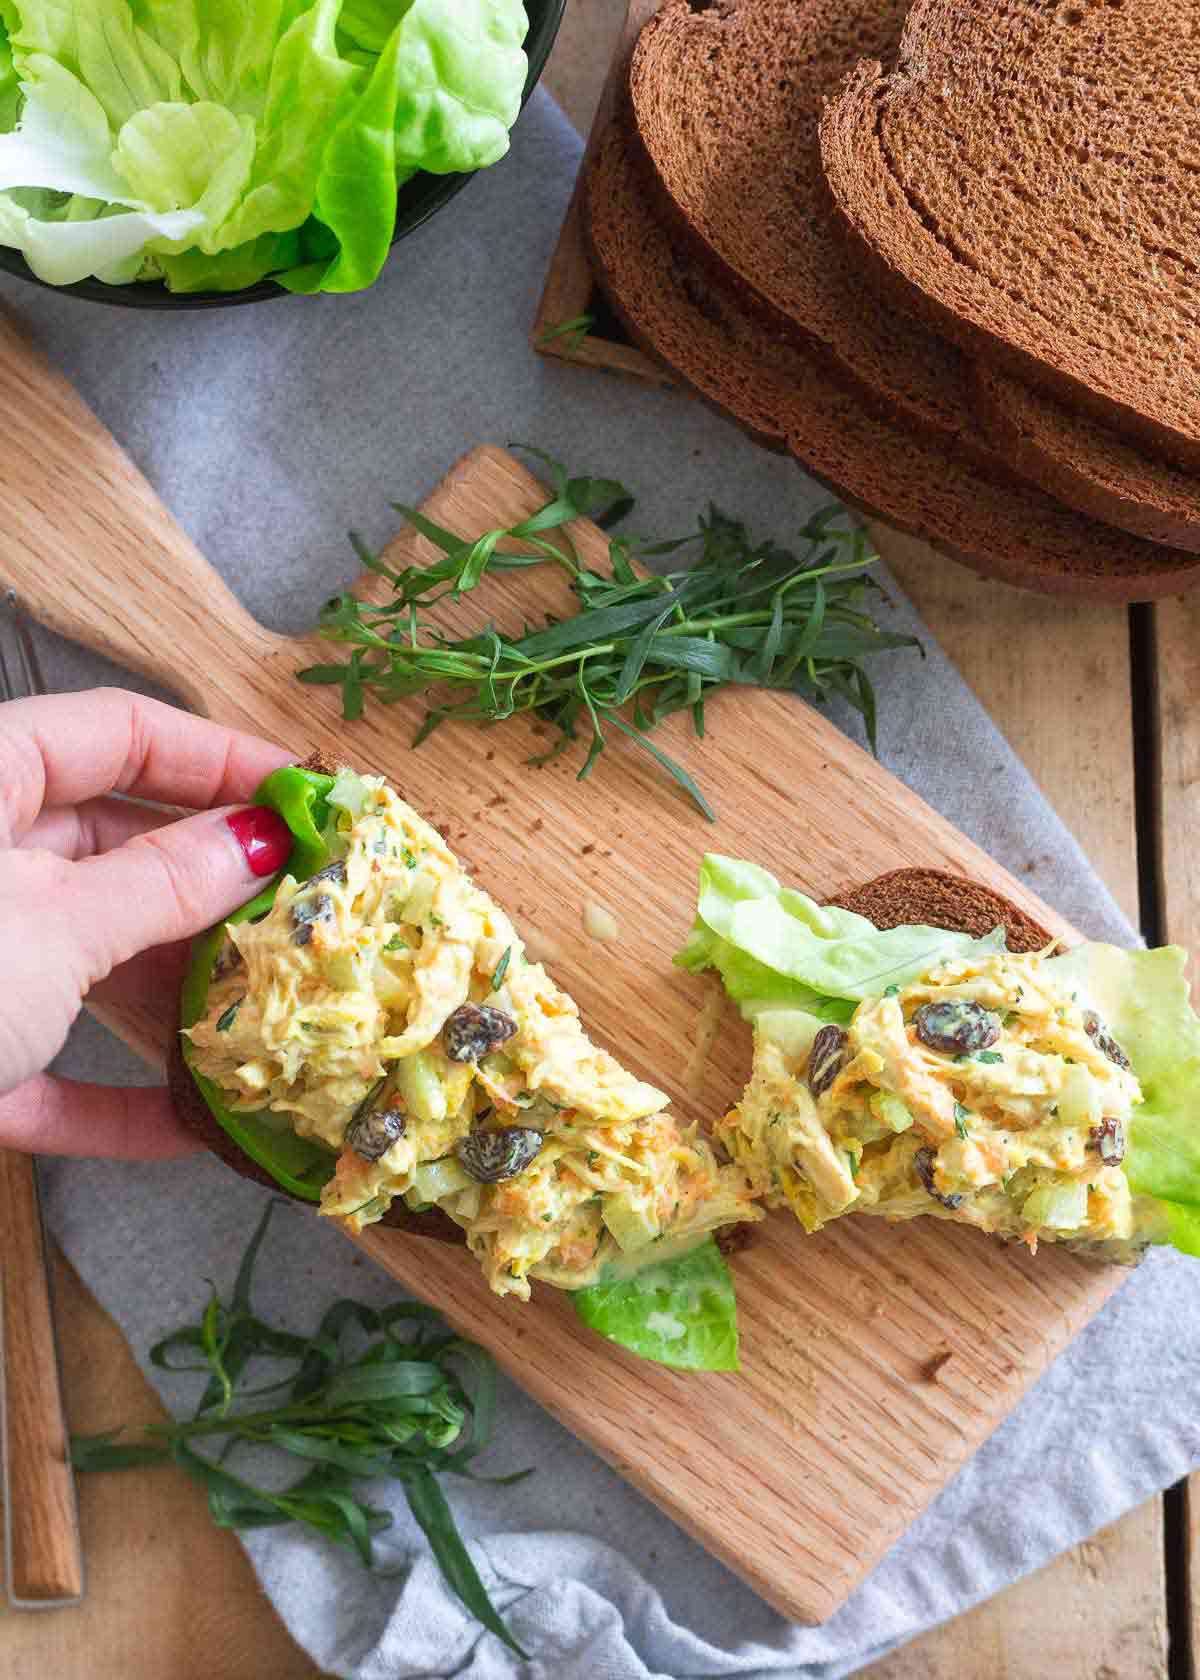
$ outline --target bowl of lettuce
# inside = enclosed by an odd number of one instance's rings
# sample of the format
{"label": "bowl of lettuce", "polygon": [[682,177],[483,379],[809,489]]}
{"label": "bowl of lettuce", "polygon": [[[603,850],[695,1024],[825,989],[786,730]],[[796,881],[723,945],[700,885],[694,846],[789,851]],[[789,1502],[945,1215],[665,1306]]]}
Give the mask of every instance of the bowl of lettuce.
{"label": "bowl of lettuce", "polygon": [[392,245],[444,207],[477,171],[498,161],[508,149],[510,129],[539,77],[557,32],[564,0],[450,0],[0,0],[0,269],[87,299],[143,307],[210,307],[302,293],[359,291],[375,281]]}

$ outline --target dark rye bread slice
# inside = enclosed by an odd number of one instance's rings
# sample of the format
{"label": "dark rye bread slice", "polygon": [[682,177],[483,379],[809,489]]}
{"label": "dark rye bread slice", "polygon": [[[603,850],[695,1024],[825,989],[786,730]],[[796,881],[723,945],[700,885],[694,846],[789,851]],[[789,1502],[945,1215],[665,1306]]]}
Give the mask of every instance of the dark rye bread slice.
{"label": "dark rye bread slice", "polygon": [[971,369],[975,412],[988,439],[1020,476],[1071,507],[1120,529],[1191,552],[1200,552],[1200,477],[1151,457],[1084,413],[1069,413],[1061,403],[999,369],[979,361]]}
{"label": "dark rye bread slice", "polygon": [[733,289],[721,286],[677,243],[649,205],[640,162],[622,116],[617,116],[595,151],[585,182],[584,225],[597,275],[628,330],[694,391],[767,447],[792,454],[846,502],[921,537],[992,576],[1051,592],[1123,600],[1173,593],[1200,574],[1200,559],[1116,532],[1063,508],[1039,491],[1002,485],[912,432],[870,414],[852,389],[832,376],[823,359],[803,350],[792,336],[770,330]]}
{"label": "dark rye bread slice", "polygon": [[677,237],[693,236],[693,255],[719,278],[737,280],[747,306],[760,309],[775,329],[796,332],[880,413],[943,439],[968,459],[999,473],[998,452],[987,442],[972,412],[968,367],[961,351],[911,317],[880,303],[862,284],[861,263],[845,239],[822,172],[817,128],[825,97],[864,55],[887,57],[898,43],[909,0],[722,0],[695,10],[688,0],[668,0],[637,37],[627,77],[633,125],[661,189],[661,207]]}
{"label": "dark rye bread slice", "polygon": [[865,917],[881,930],[906,924],[928,925],[966,933],[981,939],[998,925],[1004,927],[1010,952],[1040,951],[1050,943],[1052,935],[1012,901],[970,879],[931,869],[903,868],[884,874],[861,886],[837,894],[827,902]]}
{"label": "dark rye bread slice", "polygon": [[1077,510],[1127,531],[1194,552],[1200,549],[1200,482],[1129,447],[1097,423],[1002,374],[971,363],[956,346],[863,289],[859,256],[845,238],[822,169],[817,126],[826,96],[862,56],[891,58],[897,47],[910,0],[724,0],[698,11],[684,0],[671,0],[640,32],[627,77],[635,126],[661,189],[664,212],[694,236],[698,260],[718,261],[745,289],[746,298],[805,336],[883,413],[936,435],[996,475],[1003,468]]}
{"label": "dark rye bread slice", "polygon": [[892,67],[868,61],[854,71],[827,109],[820,128],[824,166],[840,215],[874,279],[894,298],[958,343],[1188,469],[1200,468],[1200,149],[1195,113],[1200,71],[1200,21],[1195,0],[914,0]]}

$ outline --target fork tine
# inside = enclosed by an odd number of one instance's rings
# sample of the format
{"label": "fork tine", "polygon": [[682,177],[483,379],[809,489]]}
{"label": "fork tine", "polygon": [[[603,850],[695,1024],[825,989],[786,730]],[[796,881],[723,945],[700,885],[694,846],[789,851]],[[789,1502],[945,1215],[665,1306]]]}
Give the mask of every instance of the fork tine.
{"label": "fork tine", "polygon": [[[5,651],[6,635],[0,634],[0,701],[7,701],[16,697],[10,675]],[[7,622],[12,616],[12,609],[15,604],[15,592],[10,589],[5,592],[4,601],[4,616]]]}
{"label": "fork tine", "polygon": [[12,610],[21,666],[27,694],[36,695],[46,695],[47,688],[38,653],[30,629],[28,620],[14,592],[11,588],[8,592],[8,599]]}
{"label": "fork tine", "polygon": [[[42,695],[48,691],[36,646],[31,635],[28,622],[14,589],[10,587],[3,591],[4,615],[7,627],[11,630],[11,645],[6,652],[5,643],[10,640],[8,635],[0,636],[0,699],[5,701],[32,695]],[[9,653],[13,655],[13,666],[10,670]]]}

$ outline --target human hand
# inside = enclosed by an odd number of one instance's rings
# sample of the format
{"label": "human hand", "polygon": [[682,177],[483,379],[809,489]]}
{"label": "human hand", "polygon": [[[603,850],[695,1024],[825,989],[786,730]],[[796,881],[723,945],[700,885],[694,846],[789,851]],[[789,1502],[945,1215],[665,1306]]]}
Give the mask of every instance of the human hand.
{"label": "human hand", "polygon": [[[110,1003],[151,998],[173,1012],[186,958],[186,941],[244,903],[285,861],[292,841],[282,818],[264,808],[235,809],[270,771],[292,759],[283,749],[120,689],[10,701],[0,711],[0,1146],[47,1153],[146,1158],[185,1154],[197,1147],[162,1088],[118,1089],[47,1076],[42,1071],[59,1051],[87,995]],[[197,813],[179,819],[134,800],[183,806]]]}

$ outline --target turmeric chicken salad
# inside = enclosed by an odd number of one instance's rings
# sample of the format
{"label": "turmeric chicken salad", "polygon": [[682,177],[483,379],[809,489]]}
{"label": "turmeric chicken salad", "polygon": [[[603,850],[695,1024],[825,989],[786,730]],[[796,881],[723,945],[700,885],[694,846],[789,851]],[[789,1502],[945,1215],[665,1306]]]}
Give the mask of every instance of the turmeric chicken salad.
{"label": "turmeric chicken salad", "polygon": [[889,927],[784,887],[758,866],[714,855],[704,858],[695,927],[675,963],[698,974],[711,969],[754,1029],[753,1063],[739,1101],[701,1125],[680,1123],[666,1097],[589,1038],[575,1003],[531,957],[508,915],[474,882],[443,837],[379,777],[288,767],[271,775],[255,796],[284,815],[295,841],[288,869],[257,899],[196,943],[183,998],[183,1063],[214,1148],[356,1233],[381,1219],[404,1225],[434,1215],[469,1248],[493,1292],[528,1300],[535,1279],[568,1290],[583,1322],[639,1355],[694,1369],[737,1369],[736,1312],[732,1280],[721,1251],[728,1233],[782,1209],[811,1233],[846,1214],[951,1220],[1011,1242],[1063,1244],[1127,1261],[1157,1242],[1200,1254],[1200,1023],[1189,1005],[1182,951],[1125,951],[1102,945],[1009,949],[1003,925],[981,935],[913,922]]}
{"label": "turmeric chicken salad", "polygon": [[285,874],[265,916],[230,925],[216,960],[204,1015],[187,1029],[193,1067],[223,1092],[230,1108],[266,1116],[331,1152],[334,1167],[320,1194],[320,1210],[357,1230],[379,1219],[398,1197],[414,1209],[437,1205],[460,1227],[494,1291],[528,1298],[530,1276],[573,1289],[596,1282],[609,1264],[631,1266],[691,1247],[717,1226],[761,1216],[739,1167],[718,1162],[711,1143],[669,1115],[666,1096],[589,1041],[572,1000],[531,959],[507,915],[474,884],[439,834],[380,779],[342,770],[329,791],[331,861],[304,880]]}
{"label": "turmeric chicken salad", "polygon": [[1136,1239],[1134,1199],[1122,1166],[1130,1122],[1143,1097],[1124,1052],[1047,953],[996,953],[950,959],[914,982],[860,1003],[846,1026],[806,1018],[784,1024],[768,1019],[757,1035],[752,1079],[741,1101],[717,1126],[717,1135],[748,1173],[769,1207],[789,1207],[808,1232],[851,1210],[903,1220],[927,1214],[1028,1243],[1066,1239],[1111,1245],[1115,1252]]}
{"label": "turmeric chicken salad", "polygon": [[750,863],[710,855],[703,865],[697,921],[677,963],[698,973],[713,968],[755,1030],[752,1075],[738,1103],[713,1126],[719,1145],[743,1168],[766,1207],[789,1209],[809,1233],[844,1215],[864,1213],[901,1221],[927,1215],[972,1226],[1009,1242],[1062,1243],[1120,1262],[1159,1242],[1200,1253],[1200,1022],[1190,1007],[1182,949],[1124,950],[1101,944],[1009,951],[1003,926],[983,936],[908,923],[882,929],[850,910],[816,903]]}

